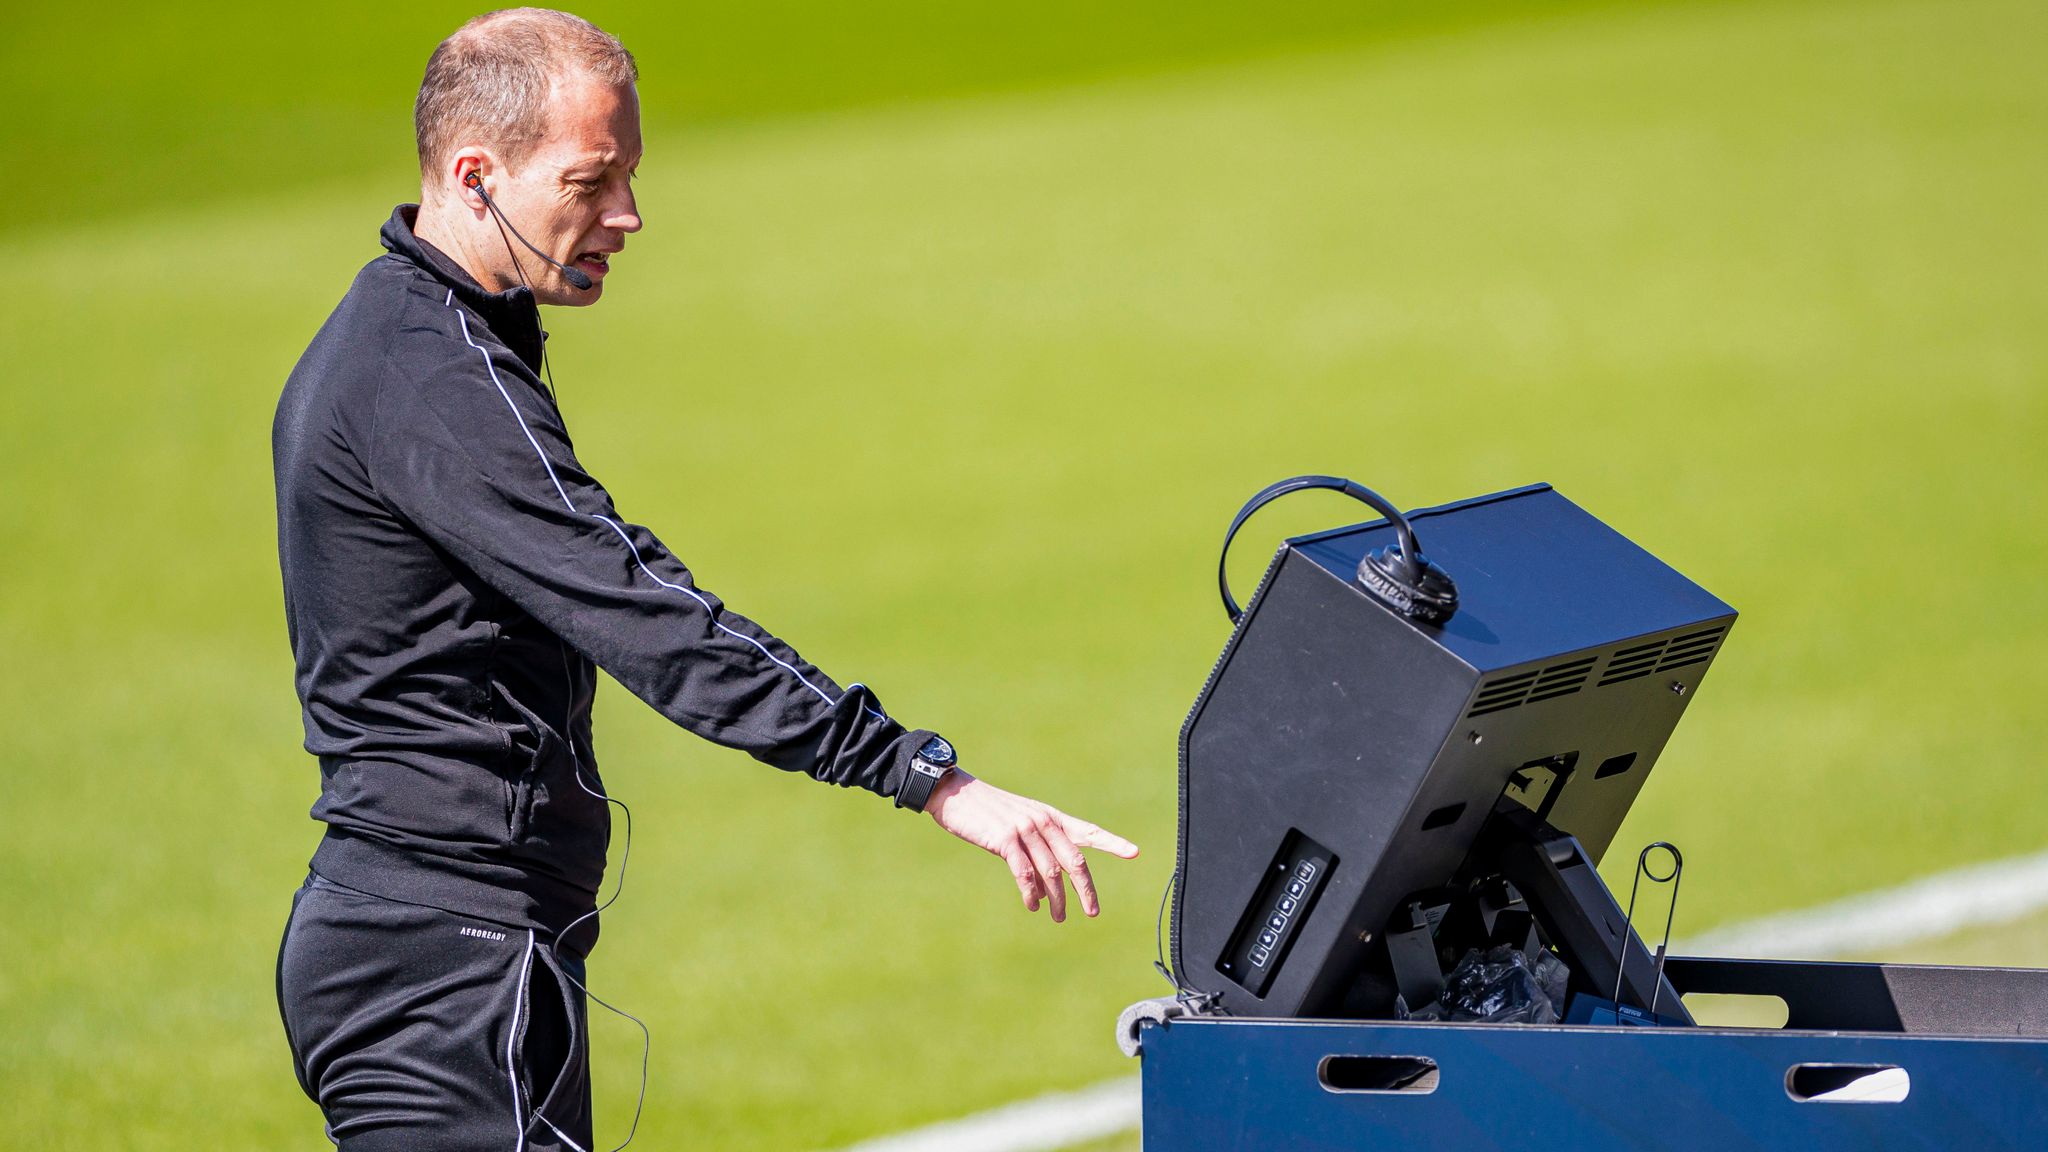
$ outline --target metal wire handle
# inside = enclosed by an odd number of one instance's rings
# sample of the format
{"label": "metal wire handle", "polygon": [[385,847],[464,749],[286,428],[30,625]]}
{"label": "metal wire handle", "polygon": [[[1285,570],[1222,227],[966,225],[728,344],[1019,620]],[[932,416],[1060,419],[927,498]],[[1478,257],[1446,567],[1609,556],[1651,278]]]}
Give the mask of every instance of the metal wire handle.
{"label": "metal wire handle", "polygon": [[[1633,936],[1632,922],[1640,883],[1646,876],[1654,884],[1670,883],[1672,887],[1663,936],[1656,950],[1653,988],[1647,1011],[1653,1018],[1661,995],[1665,963],[1683,871],[1683,857],[1678,848],[1669,842],[1657,841],[1645,847],[1639,854],[1633,879],[1618,956],[1617,973],[1612,999],[1617,1013],[1616,1024],[1620,1023],[1619,1014],[1629,943]],[[1668,874],[1660,876],[1651,868],[1651,853],[1660,847],[1670,854],[1671,862]]]}

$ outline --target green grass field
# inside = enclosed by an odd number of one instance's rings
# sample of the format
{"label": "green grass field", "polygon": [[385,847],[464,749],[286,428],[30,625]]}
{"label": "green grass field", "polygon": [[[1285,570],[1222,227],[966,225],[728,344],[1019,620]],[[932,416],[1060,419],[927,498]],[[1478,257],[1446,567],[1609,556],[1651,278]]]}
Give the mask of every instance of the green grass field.
{"label": "green grass field", "polygon": [[[2039,790],[2048,418],[2045,10],[2013,0],[1610,6],[1438,26],[1172,68],[1230,45],[1059,83],[969,91],[952,82],[700,120],[656,114],[641,185],[648,228],[618,261],[602,308],[553,316],[555,369],[582,458],[717,591],[841,679],[873,683],[897,715],[948,731],[979,773],[1096,819],[1146,846],[1138,863],[1102,869],[1105,917],[1057,928],[1021,913],[999,865],[867,796],[837,794],[689,739],[614,689],[599,704],[607,782],[639,815],[632,876],[592,964],[593,986],[647,1018],[657,1037],[643,1138],[652,1147],[801,1152],[1132,1071],[1109,1036],[1116,1010],[1161,988],[1150,967],[1155,902],[1172,864],[1174,734],[1226,634],[1210,578],[1223,525],[1250,491],[1294,471],[1346,472],[1413,506],[1546,479],[1745,613],[1617,844],[1675,839],[1690,863],[1681,933],[2048,844],[2048,794]],[[267,432],[278,385],[407,190],[402,153],[270,190],[245,186],[70,220],[41,193],[0,237],[0,485],[0,714],[11,751],[0,779],[0,1127],[46,1149],[321,1148],[317,1113],[294,1086],[270,991],[276,932],[318,832],[277,600]],[[1249,583],[1277,536],[1357,519],[1343,500],[1306,495],[1261,517],[1241,542],[1233,577]],[[618,1140],[631,1105],[637,1033],[598,1021],[600,1139]]]}

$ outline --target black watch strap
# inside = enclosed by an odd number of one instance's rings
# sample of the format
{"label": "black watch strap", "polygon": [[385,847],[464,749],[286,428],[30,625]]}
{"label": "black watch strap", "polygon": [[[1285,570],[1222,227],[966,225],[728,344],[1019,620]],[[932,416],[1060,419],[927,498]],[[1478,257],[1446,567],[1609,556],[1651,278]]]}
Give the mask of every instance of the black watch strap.
{"label": "black watch strap", "polygon": [[921,813],[938,784],[957,763],[957,757],[951,745],[937,734],[932,734],[911,758],[906,778],[896,796],[897,806]]}

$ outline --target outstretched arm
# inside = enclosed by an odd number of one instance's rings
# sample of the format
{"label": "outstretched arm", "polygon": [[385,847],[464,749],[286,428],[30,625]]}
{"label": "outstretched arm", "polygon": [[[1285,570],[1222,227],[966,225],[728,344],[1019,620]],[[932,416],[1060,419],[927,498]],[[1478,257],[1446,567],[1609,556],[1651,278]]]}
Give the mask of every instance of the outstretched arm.
{"label": "outstretched arm", "polygon": [[856,684],[842,687],[770,632],[725,605],[649,530],[622,517],[607,491],[578,461],[557,408],[529,367],[498,346],[462,308],[420,305],[413,320],[450,329],[449,362],[423,364],[412,377],[384,381],[364,451],[376,498],[475,577],[681,727],[782,769],[894,797],[907,777],[910,755],[924,740],[889,717],[871,692]]}

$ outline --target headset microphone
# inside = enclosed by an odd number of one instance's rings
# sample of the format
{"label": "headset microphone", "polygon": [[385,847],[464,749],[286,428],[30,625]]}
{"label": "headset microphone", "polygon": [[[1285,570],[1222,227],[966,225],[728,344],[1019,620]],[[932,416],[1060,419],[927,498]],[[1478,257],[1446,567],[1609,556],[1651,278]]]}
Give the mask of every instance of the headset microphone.
{"label": "headset microphone", "polygon": [[464,185],[476,192],[503,227],[510,231],[511,235],[541,260],[557,268],[572,287],[580,291],[588,291],[592,286],[592,281],[588,275],[580,270],[560,262],[550,257],[524,238],[505,216],[485,190],[479,175],[473,171],[464,177]]}

